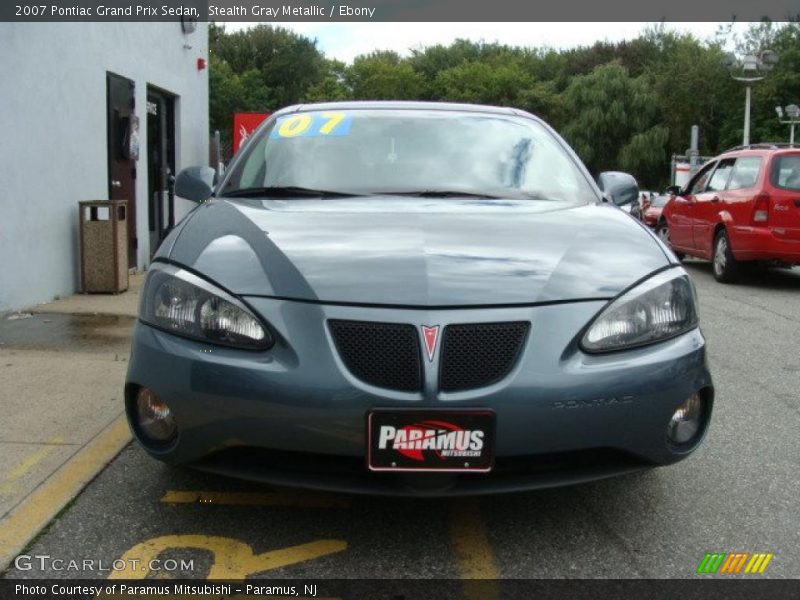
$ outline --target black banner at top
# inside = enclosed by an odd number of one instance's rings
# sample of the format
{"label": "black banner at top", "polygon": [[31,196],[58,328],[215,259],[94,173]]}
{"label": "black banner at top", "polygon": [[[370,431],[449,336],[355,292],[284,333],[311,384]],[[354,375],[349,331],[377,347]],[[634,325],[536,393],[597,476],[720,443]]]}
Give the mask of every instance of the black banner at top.
{"label": "black banner at top", "polygon": [[798,17],[800,10],[796,0],[725,0],[721,2],[697,2],[692,0],[389,0],[3,0],[0,4],[0,21],[71,21],[75,22],[152,21],[193,21],[289,22],[296,21],[323,22],[502,22],[596,21],[601,36],[603,21],[756,21],[764,19],[783,21]]}

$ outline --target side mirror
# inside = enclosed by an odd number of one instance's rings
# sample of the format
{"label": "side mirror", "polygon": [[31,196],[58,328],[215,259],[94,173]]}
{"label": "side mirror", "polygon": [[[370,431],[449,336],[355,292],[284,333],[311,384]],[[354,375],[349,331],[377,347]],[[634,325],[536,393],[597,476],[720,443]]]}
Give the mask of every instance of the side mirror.
{"label": "side mirror", "polygon": [[674,185],[666,188],[666,194],[669,195],[676,196],[681,195],[681,191],[682,191],[681,187],[676,185]]}
{"label": "side mirror", "polygon": [[598,185],[603,192],[618,206],[623,206],[637,201],[639,196],[638,185],[634,177],[628,173],[620,172],[602,172],[598,178]]}
{"label": "side mirror", "polygon": [[203,202],[211,197],[216,183],[216,172],[211,167],[197,166],[187,168],[182,170],[177,177],[175,183],[175,195],[199,203]]}

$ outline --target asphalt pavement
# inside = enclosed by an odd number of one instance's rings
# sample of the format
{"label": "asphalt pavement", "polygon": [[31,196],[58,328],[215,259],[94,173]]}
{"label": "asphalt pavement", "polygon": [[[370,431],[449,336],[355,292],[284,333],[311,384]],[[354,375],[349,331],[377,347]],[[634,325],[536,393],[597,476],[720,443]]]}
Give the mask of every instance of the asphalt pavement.
{"label": "asphalt pavement", "polygon": [[136,444],[129,445],[26,550],[25,555],[46,555],[66,562],[9,569],[5,577],[109,577],[110,571],[69,569],[69,560],[121,561],[158,559],[172,572],[150,572],[137,563],[113,574],[124,578],[149,576],[415,578],[444,577],[559,578],[563,577],[632,578],[697,578],[696,569],[707,552],[762,552],[774,555],[761,577],[800,578],[800,452],[797,433],[800,429],[800,270],[772,270],[732,286],[715,283],[708,263],[688,260],[685,265],[698,287],[702,329],[707,339],[716,392],[713,420],[706,442],[692,457],[676,465],[609,480],[567,488],[476,499],[389,499],[280,490],[163,465],[149,458]]}

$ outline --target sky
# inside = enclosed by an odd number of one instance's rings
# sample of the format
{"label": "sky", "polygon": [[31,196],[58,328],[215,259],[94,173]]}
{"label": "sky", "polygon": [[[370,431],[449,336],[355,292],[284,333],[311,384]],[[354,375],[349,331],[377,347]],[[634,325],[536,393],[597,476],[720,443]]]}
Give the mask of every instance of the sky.
{"label": "sky", "polygon": [[[607,40],[613,42],[635,38],[647,27],[648,23],[627,22],[611,23],[578,22],[560,23],[366,23],[282,23],[275,24],[295,31],[318,41],[318,48],[329,58],[333,58],[349,63],[356,56],[378,50],[393,50],[404,56],[409,54],[410,50],[436,44],[446,45],[459,38],[518,46],[545,47],[563,49],[592,44],[597,41]],[[701,39],[712,38],[721,23],[709,22],[693,23],[667,23],[667,28],[691,33]],[[252,27],[254,23],[229,22],[225,24],[228,31]],[[738,23],[735,30],[741,31],[747,24]]]}

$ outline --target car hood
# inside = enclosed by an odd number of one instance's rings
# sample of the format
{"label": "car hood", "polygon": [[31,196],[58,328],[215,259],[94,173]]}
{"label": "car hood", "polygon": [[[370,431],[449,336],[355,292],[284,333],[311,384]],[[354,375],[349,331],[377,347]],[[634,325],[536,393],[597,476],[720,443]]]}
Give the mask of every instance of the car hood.
{"label": "car hood", "polygon": [[373,197],[348,199],[214,200],[198,207],[163,244],[157,256],[188,266],[234,293],[330,303],[415,306],[466,306],[523,304],[613,297],[637,280],[670,262],[653,236],[623,212],[611,205],[588,205],[569,208],[554,202]]}

